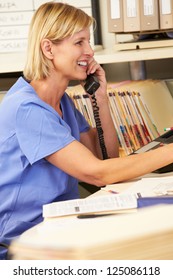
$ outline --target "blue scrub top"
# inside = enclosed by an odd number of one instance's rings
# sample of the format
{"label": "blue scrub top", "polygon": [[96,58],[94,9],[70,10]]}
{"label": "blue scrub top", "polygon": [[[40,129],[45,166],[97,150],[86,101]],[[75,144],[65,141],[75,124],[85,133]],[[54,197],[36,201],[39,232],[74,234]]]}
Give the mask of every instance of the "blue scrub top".
{"label": "blue scrub top", "polygon": [[[18,236],[26,230],[42,221],[42,205],[51,202],[78,198],[78,181],[61,170],[54,166],[43,158],[61,149],[70,143],[75,140],[80,140],[80,133],[88,131],[89,126],[83,116],[75,107],[72,101],[66,93],[62,96],[61,107],[63,114],[63,118],[49,105],[40,99],[30,84],[21,77],[17,81],[7,93],[0,106],[0,242],[9,243],[14,238]],[[0,247],[0,259],[5,258],[4,250]]]}

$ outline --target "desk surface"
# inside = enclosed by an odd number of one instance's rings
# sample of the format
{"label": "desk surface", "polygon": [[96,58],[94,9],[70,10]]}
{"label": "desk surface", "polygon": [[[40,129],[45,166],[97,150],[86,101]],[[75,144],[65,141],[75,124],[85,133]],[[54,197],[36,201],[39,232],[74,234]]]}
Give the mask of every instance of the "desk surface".
{"label": "desk surface", "polygon": [[[123,259],[127,260],[160,259],[173,259],[173,221],[172,217],[173,205],[149,207],[132,213],[107,216],[91,219],[79,219],[75,216],[70,216],[62,218],[57,218],[49,219],[25,232],[16,240],[11,244],[10,249],[14,259],[86,259],[109,260]],[[114,188],[120,192],[127,189],[141,178],[127,182],[106,186],[107,189]],[[157,177],[166,178],[173,175],[173,173],[167,174],[148,174],[145,178]],[[101,190],[90,196],[87,199],[94,196],[101,196],[107,193]]]}

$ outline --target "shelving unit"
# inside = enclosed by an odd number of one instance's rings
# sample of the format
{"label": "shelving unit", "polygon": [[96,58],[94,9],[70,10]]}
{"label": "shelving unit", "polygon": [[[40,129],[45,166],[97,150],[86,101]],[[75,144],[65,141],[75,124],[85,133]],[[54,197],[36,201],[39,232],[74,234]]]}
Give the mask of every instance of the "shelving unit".
{"label": "shelving unit", "polygon": [[[112,48],[108,49],[104,49],[95,51],[95,57],[98,62],[98,63],[102,64],[121,63],[126,62],[153,60],[171,58],[173,58],[173,47],[162,47],[160,48],[144,49],[134,50],[130,50],[116,51]],[[8,73],[19,72],[23,71],[23,67],[25,62],[25,53],[1,53],[0,56],[0,73]]]}
{"label": "shelving unit", "polygon": [[108,49],[104,49],[95,53],[95,57],[97,61],[101,64],[119,63],[126,62],[146,60],[164,59],[167,58],[173,58],[173,47],[162,47],[160,48],[144,49],[134,50],[130,50],[116,51],[112,48]]}

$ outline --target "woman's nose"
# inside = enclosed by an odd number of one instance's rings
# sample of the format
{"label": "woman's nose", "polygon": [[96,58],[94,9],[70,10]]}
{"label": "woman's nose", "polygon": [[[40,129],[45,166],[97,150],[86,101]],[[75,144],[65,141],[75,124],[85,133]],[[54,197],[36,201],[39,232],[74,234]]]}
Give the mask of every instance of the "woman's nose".
{"label": "woman's nose", "polygon": [[94,51],[89,43],[88,46],[86,48],[85,53],[91,57],[95,56],[94,55]]}

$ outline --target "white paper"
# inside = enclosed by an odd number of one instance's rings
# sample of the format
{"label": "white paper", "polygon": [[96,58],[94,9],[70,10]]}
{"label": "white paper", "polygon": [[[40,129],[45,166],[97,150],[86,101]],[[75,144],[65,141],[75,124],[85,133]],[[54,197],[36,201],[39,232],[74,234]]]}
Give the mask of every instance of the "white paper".
{"label": "white paper", "polygon": [[7,12],[11,11],[9,12],[16,11],[23,11],[32,10],[33,8],[33,0],[28,0],[26,1],[22,0],[18,0],[8,1],[0,0],[0,12]]}
{"label": "white paper", "polygon": [[123,193],[130,194],[136,194],[143,197],[150,196],[169,195],[173,195],[173,176],[169,176],[171,177],[161,178],[143,178],[135,183],[133,185],[123,192]]}
{"label": "white paper", "polygon": [[131,194],[119,194],[115,195],[111,194],[112,195],[107,195],[98,197],[94,197],[90,199],[77,199],[59,202],[52,203],[44,205],[43,206],[43,216],[44,218],[60,216],[79,214],[90,213],[109,211],[112,211],[128,209],[132,209],[137,207],[137,200],[135,195]]}
{"label": "white paper", "polygon": [[19,26],[29,24],[31,20],[33,13],[32,11],[26,11],[22,12],[18,12],[4,13],[0,13],[0,26],[12,26],[17,25]]}

